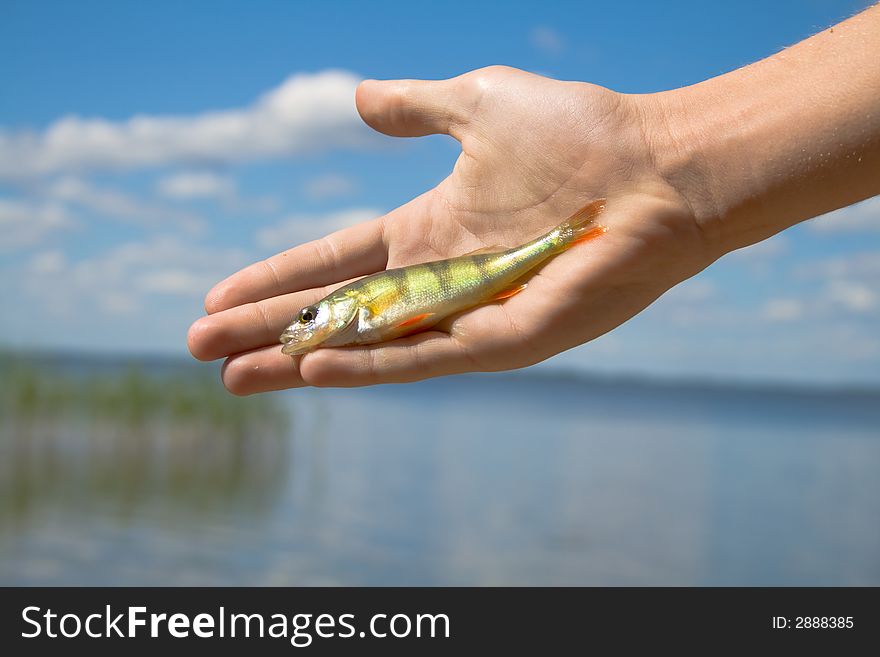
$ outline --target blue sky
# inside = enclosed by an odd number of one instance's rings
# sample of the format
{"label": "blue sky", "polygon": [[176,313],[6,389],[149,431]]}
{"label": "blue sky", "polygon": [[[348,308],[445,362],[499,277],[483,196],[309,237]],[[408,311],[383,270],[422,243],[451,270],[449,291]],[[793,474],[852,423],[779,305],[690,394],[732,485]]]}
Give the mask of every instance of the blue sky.
{"label": "blue sky", "polygon": [[[201,298],[211,284],[248,262],[351,222],[392,209],[445,178],[455,159],[458,146],[449,137],[399,140],[371,135],[357,120],[351,91],[361,78],[446,77],[489,64],[507,64],[558,78],[586,80],[625,92],[648,92],[694,83],[768,55],[858,11],[868,2],[799,1],[788,2],[444,3],[442,11],[430,3],[162,2],[4,2],[0,16],[0,302],[4,305],[0,345],[15,348],[82,349],[92,351],[185,353],[185,329],[201,311]],[[798,227],[763,244],[729,256],[666,296],[646,312],[606,337],[549,361],[547,367],[668,376],[880,383],[880,291],[880,203],[874,200]]]}

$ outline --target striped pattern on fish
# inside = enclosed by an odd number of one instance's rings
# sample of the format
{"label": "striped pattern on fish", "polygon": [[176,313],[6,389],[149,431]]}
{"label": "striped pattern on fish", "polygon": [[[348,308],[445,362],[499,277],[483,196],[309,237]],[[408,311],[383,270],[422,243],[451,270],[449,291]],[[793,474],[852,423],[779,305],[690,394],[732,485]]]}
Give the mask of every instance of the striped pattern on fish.
{"label": "striped pattern on fish", "polygon": [[551,231],[523,245],[507,249],[500,247],[485,249],[458,257],[383,271],[363,278],[337,289],[316,304],[302,309],[280,337],[284,354],[299,355],[321,346],[342,346],[382,342],[429,328],[448,316],[482,304],[508,298],[525,288],[524,278],[543,262],[576,244],[595,238],[607,229],[594,222],[605,206],[604,200],[597,200],[584,207]]}

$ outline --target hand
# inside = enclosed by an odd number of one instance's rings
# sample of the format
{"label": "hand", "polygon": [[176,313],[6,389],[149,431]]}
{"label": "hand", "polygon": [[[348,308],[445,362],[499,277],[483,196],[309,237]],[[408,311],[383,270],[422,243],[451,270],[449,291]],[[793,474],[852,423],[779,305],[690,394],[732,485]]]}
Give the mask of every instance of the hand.
{"label": "hand", "polygon": [[[190,351],[203,361],[226,357],[222,380],[236,395],[305,385],[346,386],[408,381],[467,371],[510,369],[529,365],[603,334],[634,315],[671,287],[702,269],[724,253],[759,241],[795,223],[880,193],[880,116],[875,107],[880,82],[880,7],[874,7],[761,62],[689,87],[653,95],[628,96],[583,83],[554,81],[509,68],[491,67],[443,81],[367,81],[358,88],[357,106],[367,124],[395,137],[445,133],[461,141],[462,152],[451,175],[437,187],[382,218],[341,231],[252,265],[217,285],[206,297],[207,316],[195,322],[189,333]],[[317,350],[295,360],[282,354],[277,339],[296,312],[349,279],[394,267],[459,255],[486,246],[515,246],[546,231],[590,200],[600,197],[608,199],[601,221],[609,230],[602,238],[577,246],[551,260],[532,277],[526,291],[504,302],[483,306],[448,319],[430,331],[379,345]]]}
{"label": "hand", "polygon": [[[205,298],[208,315],[195,322],[189,333],[189,348],[202,361],[227,357],[222,376],[227,389],[238,395],[301,386],[349,386],[408,381],[461,372],[502,370],[528,366],[601,335],[638,313],[669,288],[704,268],[717,256],[685,199],[658,171],[654,152],[669,149],[658,126],[659,113],[650,96],[627,96],[585,83],[556,81],[510,68],[490,67],[444,81],[366,81],[357,89],[358,110],[369,125],[385,134],[408,137],[442,133],[455,137],[463,148],[453,171],[440,185],[385,216],[289,250],[243,269],[214,287]],[[347,280],[390,268],[456,256],[485,246],[521,244],[551,228],[592,199],[606,197],[608,206],[599,221],[610,230],[600,239],[579,245],[549,261],[531,278],[527,289],[517,296],[456,315],[426,332],[374,346],[319,349],[296,359],[282,354],[278,337],[299,309],[316,301]]]}

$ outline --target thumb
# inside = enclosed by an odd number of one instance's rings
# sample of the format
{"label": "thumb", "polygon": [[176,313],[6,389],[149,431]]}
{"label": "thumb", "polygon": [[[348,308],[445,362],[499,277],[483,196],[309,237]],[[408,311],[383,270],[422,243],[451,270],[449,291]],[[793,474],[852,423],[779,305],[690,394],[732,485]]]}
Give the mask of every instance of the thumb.
{"label": "thumb", "polygon": [[392,136],[411,137],[433,134],[449,134],[456,137],[458,127],[466,123],[467,115],[457,94],[455,80],[389,80],[385,81],[365,80],[358,87],[356,93],[356,106],[363,120],[371,127],[378,131]]}

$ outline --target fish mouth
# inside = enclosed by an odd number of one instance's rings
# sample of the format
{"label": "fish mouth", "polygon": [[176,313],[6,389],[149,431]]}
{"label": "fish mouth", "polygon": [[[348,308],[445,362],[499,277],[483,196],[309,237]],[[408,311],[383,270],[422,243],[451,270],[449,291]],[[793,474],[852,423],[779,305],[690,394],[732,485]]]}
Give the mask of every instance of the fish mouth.
{"label": "fish mouth", "polygon": [[300,330],[294,331],[286,330],[281,335],[279,339],[283,346],[281,350],[283,354],[294,356],[301,355],[319,348],[326,341],[327,337],[322,330],[308,330],[304,331]]}
{"label": "fish mouth", "polygon": [[314,346],[305,346],[291,342],[287,342],[281,349],[282,353],[288,355],[293,356],[305,354],[315,348]]}
{"label": "fish mouth", "polygon": [[[291,331],[286,331],[281,334],[279,339],[283,346],[281,352],[289,356],[301,355],[314,348],[315,345],[307,344],[303,344],[304,342],[308,343],[313,335],[301,336],[295,336]],[[301,339],[305,336],[305,340]]]}

